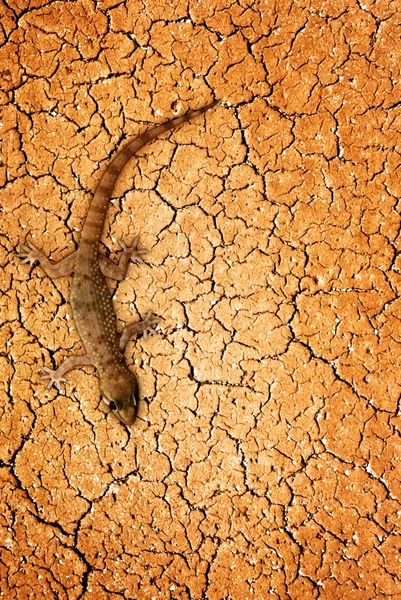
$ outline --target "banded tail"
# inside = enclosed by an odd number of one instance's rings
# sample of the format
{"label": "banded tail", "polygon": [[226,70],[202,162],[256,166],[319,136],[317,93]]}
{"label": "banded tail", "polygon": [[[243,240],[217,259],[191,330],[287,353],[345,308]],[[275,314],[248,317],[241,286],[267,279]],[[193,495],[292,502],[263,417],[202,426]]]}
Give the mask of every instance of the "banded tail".
{"label": "banded tail", "polygon": [[218,101],[215,101],[210,104],[200,109],[191,111],[181,116],[172,119],[145,132],[136,138],[120,151],[111,162],[102,176],[99,182],[94,195],[85,221],[81,235],[81,244],[84,240],[88,242],[94,243],[99,241],[102,233],[107,209],[114,186],[118,177],[128,160],[142,147],[147,143],[159,135],[177,126],[182,123],[197,117],[204,113],[216,105]]}

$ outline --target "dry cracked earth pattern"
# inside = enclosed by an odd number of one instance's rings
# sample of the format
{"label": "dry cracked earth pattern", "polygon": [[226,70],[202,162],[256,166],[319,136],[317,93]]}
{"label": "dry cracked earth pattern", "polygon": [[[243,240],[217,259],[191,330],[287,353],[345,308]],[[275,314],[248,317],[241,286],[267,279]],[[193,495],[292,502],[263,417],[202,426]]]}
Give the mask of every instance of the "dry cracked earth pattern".
{"label": "dry cracked earth pattern", "polygon": [[[0,595],[6,599],[272,600],[401,598],[401,489],[400,485],[401,301],[400,217],[401,175],[401,3],[390,0],[279,0],[96,0],[1,0],[0,61],[1,81],[0,250],[1,254]],[[51,281],[39,265],[20,264],[17,246],[29,238],[56,261],[76,248],[93,191],[113,152],[139,133],[176,115],[206,104],[215,98],[221,101],[212,111],[153,142],[128,163],[113,194],[100,251],[116,259],[119,237],[128,243],[140,232],[142,246],[150,249],[143,265],[131,265],[125,282],[110,284],[120,327],[152,309],[162,318],[157,336],[130,342],[124,355],[141,382],[139,419],[129,431],[100,402],[98,376],[91,366],[70,371],[60,393],[40,379],[39,368],[58,366],[67,355],[84,353],[69,307],[69,277]]]}

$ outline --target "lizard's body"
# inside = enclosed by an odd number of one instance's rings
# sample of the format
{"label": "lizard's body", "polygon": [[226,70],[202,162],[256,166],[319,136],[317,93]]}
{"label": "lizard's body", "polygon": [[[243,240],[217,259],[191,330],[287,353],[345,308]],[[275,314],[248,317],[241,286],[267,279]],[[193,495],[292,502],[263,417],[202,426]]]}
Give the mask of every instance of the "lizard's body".
{"label": "lizard's body", "polygon": [[44,368],[47,373],[44,377],[50,380],[49,387],[54,384],[59,388],[60,382],[66,380],[62,377],[69,369],[79,365],[92,364],[97,368],[100,376],[100,386],[102,397],[119,419],[128,425],[132,424],[136,416],[138,400],[138,388],[135,375],[126,367],[122,353],[128,340],[131,335],[142,331],[146,334],[153,331],[153,326],[157,321],[148,313],[144,321],[128,325],[120,336],[117,331],[111,295],[106,283],[105,275],[119,280],[124,278],[130,258],[140,263],[140,255],[147,251],[137,249],[139,237],[136,237],[131,248],[123,247],[123,253],[118,266],[110,262],[104,257],[98,254],[98,248],[111,195],[117,178],[124,166],[137,150],[149,141],[164,132],[182,123],[203,113],[216,104],[214,103],[199,110],[193,111],[154,128],[135,139],[118,153],[107,168],[97,187],[85,221],[78,250],[55,265],[30,243],[22,246],[22,251],[19,255],[27,262],[33,263],[38,260],[50,276],[59,277],[74,272],[70,300],[74,319],[86,351],[86,355],[68,357],[56,371]]}

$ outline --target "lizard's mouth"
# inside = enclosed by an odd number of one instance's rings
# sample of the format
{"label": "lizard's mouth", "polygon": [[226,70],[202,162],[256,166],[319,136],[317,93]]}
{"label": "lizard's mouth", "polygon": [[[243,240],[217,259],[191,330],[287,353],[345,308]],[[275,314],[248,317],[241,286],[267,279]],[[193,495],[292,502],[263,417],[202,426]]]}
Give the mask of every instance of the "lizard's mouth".
{"label": "lizard's mouth", "polygon": [[131,426],[134,422],[136,418],[137,412],[137,407],[135,406],[129,405],[124,407],[120,410],[114,410],[113,412],[121,422],[122,422],[128,426]]}
{"label": "lizard's mouth", "polygon": [[113,400],[109,400],[103,396],[103,400],[108,407],[109,407],[111,411],[120,421],[130,427],[134,422],[136,418],[137,412],[137,404],[127,404]]}

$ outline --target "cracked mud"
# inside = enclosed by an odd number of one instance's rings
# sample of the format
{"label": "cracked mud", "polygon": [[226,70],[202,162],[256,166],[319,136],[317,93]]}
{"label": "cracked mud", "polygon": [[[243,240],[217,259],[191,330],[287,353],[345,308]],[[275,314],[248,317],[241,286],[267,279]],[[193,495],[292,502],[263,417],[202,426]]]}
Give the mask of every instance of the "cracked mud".
{"label": "cracked mud", "polygon": [[[400,209],[401,77],[400,12],[393,2],[221,2],[101,1],[19,2],[14,0],[1,3],[0,96],[2,150],[0,166],[1,345],[0,448],[0,595],[9,598],[184,600],[401,599],[401,503],[400,470],[401,316]],[[129,432],[99,402],[98,377],[91,366],[69,372],[61,394],[40,380],[39,367],[59,365],[67,355],[84,353],[69,310],[69,277],[51,281],[39,266],[22,265],[14,252],[29,237],[55,261],[69,254],[77,245],[92,193],[113,152],[132,136],[189,109],[204,105],[214,96],[223,102],[207,115],[156,140],[127,165],[112,196],[101,251],[116,257],[119,238],[130,243],[137,232],[149,252],[143,265],[131,265],[125,282],[111,284],[120,327],[151,309],[163,319],[157,336],[130,342],[124,355],[141,382],[140,416]]]}

